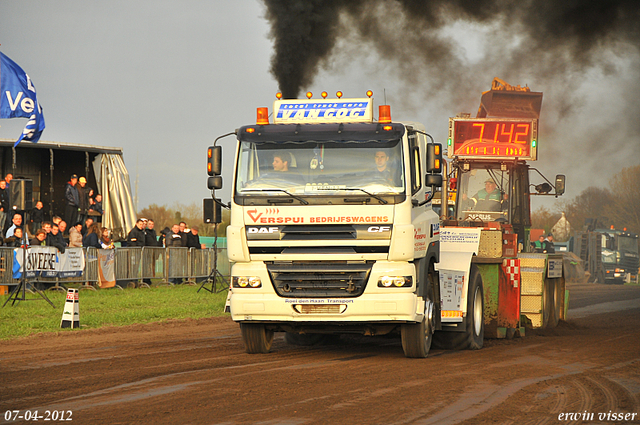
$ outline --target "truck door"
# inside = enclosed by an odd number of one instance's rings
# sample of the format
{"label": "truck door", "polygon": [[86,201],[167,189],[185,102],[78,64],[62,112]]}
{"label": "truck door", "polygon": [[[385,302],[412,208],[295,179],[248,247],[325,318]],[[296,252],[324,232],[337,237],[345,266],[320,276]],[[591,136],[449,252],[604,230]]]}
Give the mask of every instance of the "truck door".
{"label": "truck door", "polygon": [[527,250],[529,242],[526,238],[528,238],[528,233],[524,229],[531,226],[530,209],[529,180],[528,168],[525,164],[518,164],[512,169],[511,176],[511,190],[509,202],[509,220],[518,236],[518,242],[522,243],[525,249]]}

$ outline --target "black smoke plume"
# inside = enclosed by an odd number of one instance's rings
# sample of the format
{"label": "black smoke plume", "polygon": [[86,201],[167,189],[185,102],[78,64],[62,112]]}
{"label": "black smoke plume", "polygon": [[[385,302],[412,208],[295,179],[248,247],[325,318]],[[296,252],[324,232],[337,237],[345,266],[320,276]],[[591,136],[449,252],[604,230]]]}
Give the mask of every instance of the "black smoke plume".
{"label": "black smoke plume", "polygon": [[[467,82],[474,70],[465,69],[449,39],[440,32],[442,28],[457,21],[486,25],[495,28],[492,47],[478,67],[484,69],[494,66],[497,60],[501,73],[512,74],[534,66],[538,72],[550,77],[567,75],[593,65],[613,70],[600,54],[607,49],[638,49],[640,37],[640,0],[418,0],[264,0],[267,7],[266,16],[271,25],[271,36],[275,43],[271,71],[285,97],[297,97],[304,88],[311,84],[322,63],[330,57],[337,42],[341,37],[356,36],[366,44],[373,45],[381,57],[396,61],[409,81],[419,77],[416,66],[428,71],[429,81],[424,83],[443,89],[458,87],[463,94],[468,92]],[[508,58],[499,53],[509,52]]]}

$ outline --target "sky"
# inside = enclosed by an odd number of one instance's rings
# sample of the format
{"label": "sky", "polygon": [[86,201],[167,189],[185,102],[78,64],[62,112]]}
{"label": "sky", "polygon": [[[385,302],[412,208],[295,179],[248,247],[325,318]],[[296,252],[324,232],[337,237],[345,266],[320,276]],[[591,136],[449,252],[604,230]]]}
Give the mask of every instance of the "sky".
{"label": "sky", "polygon": [[[215,138],[255,121],[257,107],[273,105],[280,80],[272,72],[272,59],[281,64],[287,59],[275,55],[274,42],[284,37],[271,32],[276,7],[257,0],[213,1],[60,1],[3,0],[0,4],[0,50],[30,74],[47,121],[42,140],[123,148],[139,210],[150,205],[200,204],[210,193],[206,186],[206,150]],[[487,18],[437,20],[428,31],[411,16],[402,14],[393,2],[374,2],[375,25],[362,21],[356,13],[338,15],[339,27],[329,26],[325,32],[335,35],[333,43],[312,66],[298,90],[315,93],[343,91],[346,97],[362,97],[371,88],[376,104],[390,103],[393,121],[421,121],[437,142],[446,143],[448,118],[460,112],[476,113],[481,91],[489,89],[494,76],[544,93],[540,123],[539,160],[533,165],[552,181],[557,173],[567,174],[566,202],[589,186],[606,187],[611,177],[623,168],[640,164],[640,109],[637,104],[640,81],[640,58],[635,34],[614,42],[606,31],[586,61],[570,65],[584,58],[559,49],[530,49],[528,42],[544,43],[527,32],[506,35],[501,23]],[[229,200],[236,140],[229,136],[217,143],[223,147],[223,176],[225,187],[217,196]],[[0,120],[0,138],[18,138],[27,119]],[[533,206],[554,207],[552,199],[534,200]],[[536,176],[531,183],[543,182]]]}

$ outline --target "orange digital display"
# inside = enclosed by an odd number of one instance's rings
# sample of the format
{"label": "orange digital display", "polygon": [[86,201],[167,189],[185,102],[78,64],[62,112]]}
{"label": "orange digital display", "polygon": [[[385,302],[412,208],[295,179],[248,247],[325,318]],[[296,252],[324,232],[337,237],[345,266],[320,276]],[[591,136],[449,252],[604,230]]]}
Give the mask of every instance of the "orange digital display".
{"label": "orange digital display", "polygon": [[478,157],[536,159],[537,120],[489,119],[450,119],[449,156]]}

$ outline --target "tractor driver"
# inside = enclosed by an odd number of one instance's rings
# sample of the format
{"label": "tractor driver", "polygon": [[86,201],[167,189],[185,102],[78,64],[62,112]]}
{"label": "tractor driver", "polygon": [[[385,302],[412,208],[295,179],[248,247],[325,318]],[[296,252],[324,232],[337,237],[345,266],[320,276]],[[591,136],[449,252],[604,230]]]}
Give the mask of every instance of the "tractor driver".
{"label": "tractor driver", "polygon": [[501,205],[502,197],[493,178],[489,178],[485,180],[485,188],[479,191],[471,198],[474,203],[474,209],[480,211],[501,211],[502,207]]}

